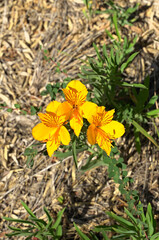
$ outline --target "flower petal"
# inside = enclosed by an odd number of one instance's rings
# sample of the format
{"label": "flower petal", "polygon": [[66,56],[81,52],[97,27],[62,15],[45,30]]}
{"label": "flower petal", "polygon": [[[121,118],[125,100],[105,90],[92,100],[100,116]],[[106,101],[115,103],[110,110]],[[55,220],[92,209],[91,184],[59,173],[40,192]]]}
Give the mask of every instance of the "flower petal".
{"label": "flower petal", "polygon": [[38,115],[43,124],[44,124],[48,127],[54,127],[55,125],[55,123],[54,118],[56,114],[51,112],[49,113],[39,113]]}
{"label": "flower petal", "polygon": [[107,124],[111,122],[113,118],[113,115],[115,111],[114,109],[113,109],[109,111],[105,111],[103,114],[103,117],[101,121],[101,125],[103,125]]}
{"label": "flower petal", "polygon": [[107,154],[109,157],[111,150],[111,145],[112,147],[111,142],[111,141],[109,137],[104,131],[99,128],[97,132],[96,140],[100,148],[102,148]]}
{"label": "flower petal", "polygon": [[61,126],[59,134],[60,134],[60,137],[62,144],[67,145],[69,144],[70,140],[70,135],[67,129],[63,126]]}
{"label": "flower petal", "polygon": [[105,133],[110,134],[111,138],[111,139],[115,139],[120,137],[125,133],[125,129],[123,125],[123,124],[120,123],[116,121],[111,121],[111,122],[105,125],[100,127]]}
{"label": "flower petal", "polygon": [[57,101],[53,101],[49,103],[46,109],[47,112],[51,112],[56,113],[57,109],[61,103]]}
{"label": "flower petal", "polygon": [[75,109],[72,114],[71,118],[70,123],[71,128],[73,129],[76,136],[78,137],[80,133],[81,129],[83,125],[83,119],[81,115],[79,114],[78,110]]}
{"label": "flower petal", "polygon": [[62,89],[65,96],[66,101],[68,101],[72,106],[73,107],[81,106],[86,100],[86,97],[88,92],[84,84],[83,84],[78,80],[74,80],[70,82],[69,82],[65,89]]}
{"label": "flower petal", "polygon": [[96,129],[94,124],[92,124],[88,127],[87,134],[87,139],[90,144],[93,145],[96,143]]}
{"label": "flower petal", "polygon": [[72,88],[78,91],[78,92],[85,91],[87,96],[87,89],[83,83],[82,83],[78,80],[73,80],[67,84],[66,89],[71,89]]}
{"label": "flower petal", "polygon": [[97,108],[97,104],[96,104],[92,102],[86,101],[80,108],[82,111],[84,119],[85,117],[91,124],[93,120],[92,114],[93,116],[96,112]]}
{"label": "flower petal", "polygon": [[55,150],[56,152],[57,149],[60,145],[60,141],[51,140],[53,141],[48,141],[46,145],[47,147],[47,151],[49,156],[51,157]]}
{"label": "flower petal", "polygon": [[63,115],[67,116],[66,117],[66,120],[65,121],[69,119],[72,112],[72,108],[71,104],[70,104],[66,101],[62,103],[59,105],[59,106],[57,110],[57,114],[58,116]]}
{"label": "flower petal", "polygon": [[32,130],[32,132],[33,138],[39,141],[43,141],[48,139],[50,134],[52,130],[52,128],[48,127],[42,123],[40,123],[36,125]]}

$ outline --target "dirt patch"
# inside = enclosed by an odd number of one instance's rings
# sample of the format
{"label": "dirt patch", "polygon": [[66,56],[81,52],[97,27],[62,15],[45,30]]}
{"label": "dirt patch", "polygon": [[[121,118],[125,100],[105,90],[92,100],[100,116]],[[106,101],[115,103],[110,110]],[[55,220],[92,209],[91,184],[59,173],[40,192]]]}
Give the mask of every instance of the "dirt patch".
{"label": "dirt patch", "polygon": [[[1,103],[6,102],[7,106],[11,108],[17,103],[27,111],[31,105],[45,108],[50,101],[50,97],[42,97],[40,93],[48,83],[62,82],[64,78],[68,77],[76,79],[80,70],[80,66],[85,60],[87,56],[96,56],[92,44],[107,44],[109,41],[104,29],[110,30],[110,23],[107,19],[108,15],[104,14],[88,18],[83,13],[85,7],[82,0],[42,0],[36,1],[8,0],[0,2],[0,11],[1,15],[0,24],[0,97]],[[54,157],[50,158],[40,154],[35,157],[35,166],[31,169],[26,167],[26,158],[23,151],[34,142],[31,133],[31,129],[38,121],[38,116],[21,115],[20,110],[16,109],[9,114],[4,107],[0,112],[0,126],[1,134],[0,139],[1,153],[0,162],[1,166],[0,171],[0,217],[5,216],[16,218],[27,218],[26,213],[21,205],[20,200],[24,200],[37,216],[45,217],[42,209],[44,205],[50,210],[53,216],[66,205],[67,209],[64,215],[63,223],[64,229],[64,239],[78,239],[72,224],[74,222],[82,226],[83,230],[87,231],[98,224],[108,224],[109,220],[105,215],[105,211],[113,209],[117,214],[122,214],[121,208],[127,204],[121,197],[117,187],[107,176],[107,167],[99,167],[83,175],[75,170],[72,158],[67,158],[61,163]],[[151,2],[144,0],[141,4],[137,13],[138,21],[132,26],[123,26],[122,32],[130,37],[139,36],[137,48],[139,54],[135,61],[127,70],[127,79],[141,83],[147,74],[151,74],[151,95],[158,94],[159,84],[159,62],[159,4],[157,0]],[[129,173],[135,180],[134,188],[138,190],[145,206],[150,201],[153,205],[155,212],[155,218],[159,219],[159,169],[158,165],[159,153],[147,142],[143,139],[143,147],[140,155],[135,152],[135,148],[130,134],[129,141],[129,153],[126,158]],[[2,231],[0,238],[5,239],[4,234],[8,231],[6,221],[0,223]],[[78,161],[80,166],[84,163],[88,156],[86,151],[80,155]],[[136,1],[119,1],[122,7],[133,6]],[[48,50],[48,56],[53,59],[49,62],[44,59],[44,49]],[[102,9],[101,1],[95,1],[94,6]],[[61,196],[65,198],[62,206],[57,199]],[[152,134],[156,134],[154,128],[151,124],[149,130]],[[123,143],[124,151],[127,144]],[[56,71],[59,65],[61,71]]]}

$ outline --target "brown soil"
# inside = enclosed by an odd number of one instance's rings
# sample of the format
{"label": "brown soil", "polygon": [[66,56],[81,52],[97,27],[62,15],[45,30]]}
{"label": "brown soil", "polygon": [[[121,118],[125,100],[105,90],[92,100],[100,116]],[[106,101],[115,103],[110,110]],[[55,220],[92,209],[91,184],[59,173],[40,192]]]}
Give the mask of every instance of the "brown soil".
{"label": "brown soil", "polygon": [[[62,82],[64,78],[69,77],[76,79],[80,70],[81,63],[88,56],[96,56],[92,43],[101,44],[109,42],[104,29],[110,30],[110,24],[106,14],[93,16],[92,18],[84,16],[85,7],[82,0],[5,0],[0,3],[0,92],[0,103],[6,103],[9,108],[14,108],[14,104],[19,103],[23,109],[27,111],[27,115],[22,115],[19,109],[15,109],[12,113],[7,112],[7,108],[0,109],[0,129],[1,133],[0,141],[0,217],[24,218],[28,217],[19,200],[24,201],[38,217],[45,219],[43,209],[45,205],[55,218],[58,211],[67,206],[63,219],[64,239],[79,239],[73,226],[74,221],[86,232],[99,224],[109,224],[109,220],[104,211],[113,210],[118,214],[123,216],[123,207],[128,205],[121,196],[117,185],[107,177],[107,167],[99,167],[83,174],[76,170],[71,157],[64,159],[62,163],[54,157],[50,158],[41,154],[37,155],[34,159],[35,163],[32,169],[27,168],[24,154],[25,148],[29,146],[35,142],[31,134],[31,130],[38,122],[38,116],[30,116],[30,105],[38,107],[42,106],[44,111],[51,98],[43,96],[39,94],[48,83]],[[129,37],[139,36],[138,45],[140,53],[133,63],[126,71],[128,79],[141,83],[146,75],[150,73],[152,82],[151,95],[158,94],[159,82],[159,5],[158,0],[125,0],[115,1],[124,7],[133,6],[137,2],[141,2],[138,13],[138,20],[131,26],[124,26],[122,32]],[[144,139],[141,154],[136,153],[134,142],[130,134],[129,139],[123,138],[121,151],[128,166],[128,173],[135,181],[133,188],[139,191],[141,200],[145,207],[151,202],[155,213],[155,217],[159,223],[159,153],[151,143]],[[5,234],[8,230],[8,222],[1,220],[0,225],[1,230],[0,239],[6,239]],[[83,165],[89,154],[85,152],[78,156],[79,167]],[[151,121],[148,132],[157,139],[157,135]],[[54,58],[51,62],[45,61],[43,48],[48,50],[48,57]],[[101,0],[93,1],[93,8],[102,8]],[[64,199],[63,205],[57,200],[61,195]],[[61,74],[56,71],[58,62],[60,64]],[[159,120],[155,120],[157,127]],[[11,239],[25,239],[15,237]],[[61,71],[66,69],[66,73]]]}

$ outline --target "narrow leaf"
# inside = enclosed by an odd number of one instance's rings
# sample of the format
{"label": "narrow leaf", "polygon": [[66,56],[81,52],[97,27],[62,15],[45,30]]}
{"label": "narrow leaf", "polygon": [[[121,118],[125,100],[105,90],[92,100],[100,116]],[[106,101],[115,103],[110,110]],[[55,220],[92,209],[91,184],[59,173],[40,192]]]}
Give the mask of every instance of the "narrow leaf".
{"label": "narrow leaf", "polygon": [[47,216],[49,222],[53,221],[52,220],[52,217],[51,217],[49,212],[47,208],[44,206],[44,210]]}
{"label": "narrow leaf", "polygon": [[123,82],[121,85],[124,87],[133,87],[138,88],[147,89],[147,87],[145,85],[141,84],[136,84],[134,83],[130,84],[132,83]]}
{"label": "narrow leaf", "polygon": [[154,109],[156,110],[152,110],[146,113],[147,116],[150,117],[158,117],[159,113],[159,109]]}
{"label": "narrow leaf", "polygon": [[52,227],[50,228],[55,229],[56,229],[60,223],[61,221],[62,216],[65,210],[65,208],[63,209],[62,210],[58,212],[56,221]]}
{"label": "narrow leaf", "polygon": [[33,222],[27,220],[19,219],[15,219],[7,217],[3,217],[3,219],[4,219],[11,222],[23,223],[26,224],[36,226]]}
{"label": "narrow leaf", "polygon": [[83,233],[82,232],[77,226],[74,222],[73,224],[77,232],[82,240],[91,240]]}
{"label": "narrow leaf", "polygon": [[123,72],[133,60],[136,56],[137,56],[138,52],[133,53],[131,56],[130,56],[126,62],[121,65],[121,71],[123,74]]}
{"label": "narrow leaf", "polygon": [[145,129],[141,127],[137,122],[133,120],[132,123],[134,126],[135,127],[147,138],[159,149],[159,146],[152,136],[151,136],[144,130]]}
{"label": "narrow leaf", "polygon": [[156,96],[153,96],[149,101],[145,108],[147,109],[154,105],[158,98],[157,94]]}
{"label": "narrow leaf", "polygon": [[118,36],[119,42],[121,42],[121,38],[118,28],[117,19],[117,15],[116,11],[113,15],[113,21],[115,28],[117,36]]}
{"label": "narrow leaf", "polygon": [[119,216],[118,216],[112,212],[106,212],[106,214],[107,214],[112,218],[114,219],[122,225],[128,229],[135,229],[133,224],[129,221],[128,221],[123,218]]}

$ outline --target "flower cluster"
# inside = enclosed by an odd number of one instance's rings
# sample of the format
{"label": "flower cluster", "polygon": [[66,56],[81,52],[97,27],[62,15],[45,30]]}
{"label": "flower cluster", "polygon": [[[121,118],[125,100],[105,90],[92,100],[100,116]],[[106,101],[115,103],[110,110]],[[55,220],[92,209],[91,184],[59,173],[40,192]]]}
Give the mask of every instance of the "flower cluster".
{"label": "flower cluster", "polygon": [[64,125],[70,120],[70,126],[74,131],[75,135],[78,137],[80,133],[81,129],[83,125],[83,118],[86,118],[90,124],[87,131],[87,138],[89,143],[93,145],[97,143],[107,154],[108,156],[110,155],[111,147],[112,140],[120,137],[124,134],[125,130],[123,125],[116,121],[112,120],[113,118],[114,110],[106,111],[104,106],[99,107],[95,103],[87,101],[86,99],[88,91],[85,86],[81,82],[77,80],[72,80],[66,87],[63,91],[66,100],[62,103],[56,101],[50,102],[46,109],[46,113],[38,113],[41,123],[37,124],[32,130],[33,137],[37,140],[46,142],[48,154],[50,157],[54,152],[61,144],[68,145],[70,141],[70,135],[68,131]]}

